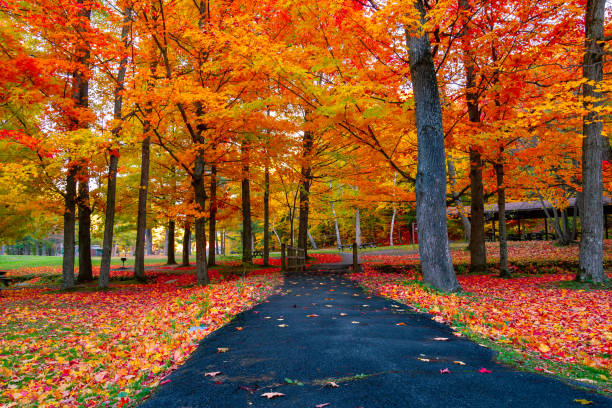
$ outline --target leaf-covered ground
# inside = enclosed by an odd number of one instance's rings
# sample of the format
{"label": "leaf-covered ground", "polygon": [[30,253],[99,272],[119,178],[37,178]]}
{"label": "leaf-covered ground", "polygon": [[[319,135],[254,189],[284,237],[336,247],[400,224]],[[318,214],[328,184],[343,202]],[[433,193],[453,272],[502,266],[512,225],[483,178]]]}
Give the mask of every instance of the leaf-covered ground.
{"label": "leaf-covered ground", "polygon": [[[578,253],[579,249],[578,244],[566,246],[561,246],[555,245],[553,241],[508,241],[508,254],[510,262],[521,263],[543,262],[547,261],[562,262],[576,262],[578,259]],[[407,254],[365,254],[361,256],[362,260],[371,263],[398,264],[418,264],[419,260],[418,253]],[[499,262],[499,242],[486,242],[487,259],[489,263],[494,263]],[[458,265],[464,265],[469,263],[470,256],[469,251],[461,249],[455,249],[451,251],[453,262]],[[608,261],[612,261],[612,240],[604,240],[604,259]]]}
{"label": "leaf-covered ground", "polygon": [[576,372],[584,373],[587,382],[598,381],[610,392],[610,376],[612,372],[612,320],[609,315],[612,308],[612,293],[608,290],[577,290],[560,287],[559,283],[572,280],[574,276],[569,274],[551,274],[510,279],[502,279],[492,275],[459,276],[459,281],[465,293],[444,294],[430,289],[419,282],[420,278],[411,267],[403,273],[384,273],[374,266],[365,264],[363,273],[352,274],[351,278],[367,289],[377,294],[397,300],[434,315],[433,319],[464,327],[469,334],[490,340],[504,347],[509,347],[529,359],[542,362],[541,367],[534,365],[537,371],[549,371],[558,370],[557,374],[576,376]]}
{"label": "leaf-covered ground", "polygon": [[122,406],[147,395],[172,370],[189,356],[200,340],[229,321],[234,315],[264,300],[282,280],[277,268],[270,268],[242,279],[223,281],[217,278],[215,283],[203,288],[195,286],[194,274],[163,271],[149,271],[150,281],[145,285],[114,284],[109,291],[82,291],[62,293],[45,288],[35,288],[1,291],[0,305],[3,315],[0,321],[0,405],[8,407],[38,406],[43,407],[76,406]]}

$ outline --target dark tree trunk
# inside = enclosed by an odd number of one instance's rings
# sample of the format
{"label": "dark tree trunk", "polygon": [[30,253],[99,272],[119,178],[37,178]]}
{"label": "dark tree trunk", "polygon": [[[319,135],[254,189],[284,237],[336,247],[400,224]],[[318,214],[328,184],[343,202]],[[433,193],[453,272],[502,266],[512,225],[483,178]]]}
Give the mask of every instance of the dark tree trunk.
{"label": "dark tree trunk", "polygon": [[[445,156],[441,109],[436,74],[431,51],[428,32],[420,35],[406,31],[406,39],[409,52],[410,69],[416,107],[416,115],[418,154],[416,189],[417,211],[417,219],[419,230],[419,252],[424,281],[437,289],[445,291],[455,291],[460,289],[452,264],[448,239],[446,211],[446,179]],[[425,8],[420,0],[415,2],[421,17],[421,23],[425,22]]]}
{"label": "dark tree trunk", "polygon": [[269,263],[270,242],[269,209],[269,202],[270,178],[269,168],[267,164],[265,168],[264,193],[264,225],[263,238],[264,242],[263,259],[263,265],[268,267]]}
{"label": "dark tree trunk", "polygon": [[147,196],[149,177],[150,149],[150,136],[148,135],[150,130],[150,125],[146,122],[144,132],[147,135],[142,143],[141,156],[141,172],[139,188],[138,203],[137,228],[135,255],[135,262],[134,277],[139,281],[145,281],[146,279],[144,266],[145,250],[146,220],[147,200]]}
{"label": "dark tree trunk", "polygon": [[167,239],[167,265],[176,265],[175,250],[175,221],[170,219],[168,224]]}
{"label": "dark tree trunk", "polygon": [[64,225],[63,248],[64,248],[62,270],[62,289],[68,289],[74,287],[75,243],[75,223],[76,201],[76,169],[72,167],[68,169],[66,181],[64,220]]}
{"label": "dark tree trunk", "polygon": [[503,184],[504,182],[504,169],[503,164],[496,164],[495,167],[497,182],[498,204],[499,230],[500,269],[500,276],[506,278],[511,278],[512,276],[508,264],[508,254],[507,243],[506,226],[505,203],[505,188]]}
{"label": "dark tree trunk", "polygon": [[251,217],[250,192],[248,154],[248,147],[243,143],[243,160],[245,160],[243,165],[242,184],[242,222],[243,226],[242,231],[242,262],[246,264],[252,264],[252,228]]}
{"label": "dark tree trunk", "polygon": [[603,282],[606,278],[603,267],[603,178],[602,174],[603,142],[602,133],[603,125],[602,118],[598,115],[597,110],[603,103],[602,95],[596,88],[603,79],[604,32],[605,0],[587,0],[585,22],[585,50],[583,69],[583,77],[588,80],[583,86],[584,106],[588,113],[583,119],[582,169],[583,199],[581,215],[581,238],[579,248],[579,271],[575,279],[582,281],[591,280],[595,282]]}
{"label": "dark tree trunk", "polygon": [[181,266],[189,266],[190,264],[190,254],[191,236],[191,232],[189,223],[186,223],[184,227],[183,245],[182,258],[182,262]]}
{"label": "dark tree trunk", "polygon": [[304,249],[304,256],[307,257],[308,241],[307,233],[308,229],[309,213],[309,192],[312,181],[311,157],[313,145],[313,134],[309,131],[304,131],[302,143],[303,150],[302,155],[301,179],[300,194],[300,202],[299,206],[300,208],[298,230],[298,247]]}
{"label": "dark tree trunk", "polygon": [[89,182],[87,176],[81,175],[81,179],[78,183],[78,195],[77,199],[79,228],[78,234],[79,240],[79,270],[77,278],[77,282],[88,282],[94,280],[92,268],[91,251],[91,210],[89,201]]}
{"label": "dark tree trunk", "polygon": [[204,172],[205,162],[203,156],[203,152],[198,151],[195,162],[194,167],[192,182],[198,214],[196,217],[195,226],[196,256],[196,269],[197,283],[200,285],[207,285],[209,281],[206,259],[206,233],[205,206],[207,198],[204,185]]}
{"label": "dark tree trunk", "polygon": [[484,212],[484,197],[482,171],[482,162],[480,153],[474,149],[470,149],[470,179],[471,201],[471,213],[470,250],[470,271],[475,272],[481,272],[486,270],[486,257],[485,234],[484,229],[485,225]]}
{"label": "dark tree trunk", "polygon": [[116,178],[118,166],[118,154],[114,151],[110,151],[108,182],[105,216],[105,218],[103,245],[99,279],[99,287],[104,288],[108,287],[111,261],[114,223],[116,195]]}
{"label": "dark tree trunk", "polygon": [[467,216],[463,210],[463,205],[460,198],[459,194],[455,191],[457,183],[456,182],[456,173],[454,163],[452,159],[448,157],[447,163],[451,192],[452,197],[462,222],[464,234],[464,240],[470,243],[471,239],[471,224]]}
{"label": "dark tree trunk", "polygon": [[209,250],[208,265],[212,266],[216,265],[216,251],[217,247],[216,242],[216,225],[217,203],[217,169],[214,164],[211,168],[210,200],[209,232],[210,242],[209,246]]}

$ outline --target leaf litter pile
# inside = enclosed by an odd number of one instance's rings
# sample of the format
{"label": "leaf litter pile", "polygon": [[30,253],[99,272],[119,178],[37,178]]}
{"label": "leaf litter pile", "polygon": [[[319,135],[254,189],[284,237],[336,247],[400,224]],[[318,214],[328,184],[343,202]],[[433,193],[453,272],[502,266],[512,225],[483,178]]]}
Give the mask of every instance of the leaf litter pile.
{"label": "leaf litter pile", "polygon": [[147,285],[119,285],[108,291],[60,293],[44,288],[37,288],[3,291],[0,301],[3,316],[0,322],[0,405],[5,407],[112,406],[123,406],[146,397],[156,385],[170,381],[164,378],[194,351],[199,341],[228,322],[234,315],[252,307],[270,295],[282,279],[277,268],[270,268],[242,279],[220,281],[203,288],[195,286],[194,274],[169,274],[163,271],[147,272],[153,279]]}

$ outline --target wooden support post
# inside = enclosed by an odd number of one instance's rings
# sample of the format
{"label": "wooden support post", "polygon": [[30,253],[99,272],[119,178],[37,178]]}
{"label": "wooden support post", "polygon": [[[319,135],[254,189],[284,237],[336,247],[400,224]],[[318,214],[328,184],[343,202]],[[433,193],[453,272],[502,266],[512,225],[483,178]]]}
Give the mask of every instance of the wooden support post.
{"label": "wooden support post", "polygon": [[286,270],[286,245],[287,244],[283,243],[281,245],[281,271],[285,272]]}
{"label": "wooden support post", "polygon": [[518,231],[519,241],[523,240],[522,239],[521,234],[521,220],[519,215],[518,222]]}
{"label": "wooden support post", "polygon": [[493,218],[492,221],[492,237],[491,241],[494,242],[495,240],[496,231],[495,226],[495,218]]}
{"label": "wooden support post", "polygon": [[353,245],[353,272],[357,272],[358,270],[358,247],[356,242],[354,242]]}
{"label": "wooden support post", "polygon": [[545,236],[544,240],[548,240],[548,228],[547,217],[545,216],[544,220],[545,232]]}

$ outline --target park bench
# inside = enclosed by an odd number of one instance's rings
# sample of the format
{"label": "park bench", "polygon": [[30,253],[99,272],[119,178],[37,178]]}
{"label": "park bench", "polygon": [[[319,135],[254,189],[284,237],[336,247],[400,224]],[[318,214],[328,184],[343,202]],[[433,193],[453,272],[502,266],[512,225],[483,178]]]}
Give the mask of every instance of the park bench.
{"label": "park bench", "polygon": [[14,280],[6,276],[8,272],[6,271],[0,271],[0,282],[6,286],[7,286],[8,288],[9,284]]}
{"label": "park bench", "polygon": [[368,248],[376,248],[377,246],[378,245],[374,242],[370,242],[368,243],[362,243],[360,246],[361,249]]}
{"label": "park bench", "polygon": [[264,254],[262,253],[265,251],[261,250],[254,250],[253,253],[253,257],[263,257]]}

